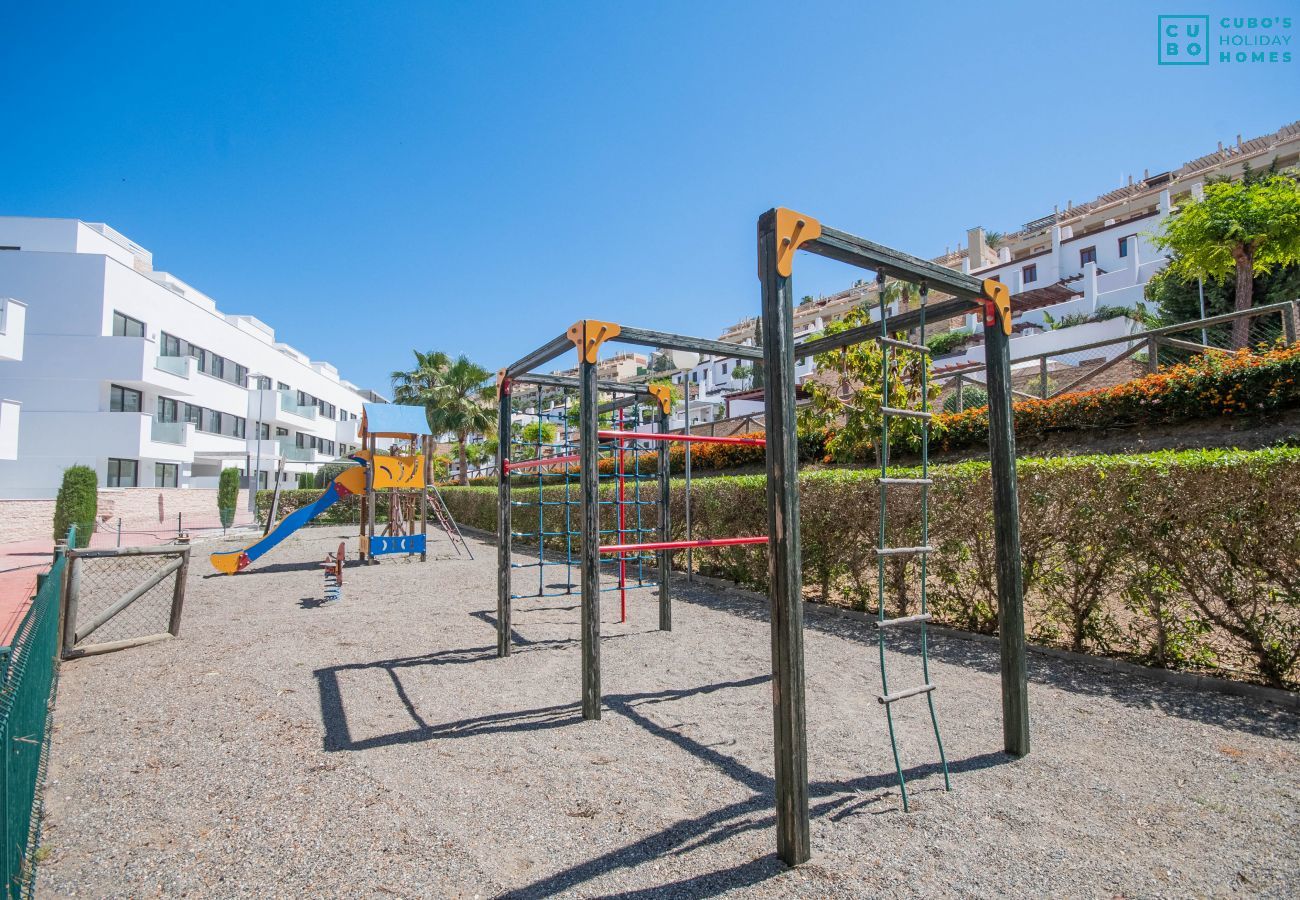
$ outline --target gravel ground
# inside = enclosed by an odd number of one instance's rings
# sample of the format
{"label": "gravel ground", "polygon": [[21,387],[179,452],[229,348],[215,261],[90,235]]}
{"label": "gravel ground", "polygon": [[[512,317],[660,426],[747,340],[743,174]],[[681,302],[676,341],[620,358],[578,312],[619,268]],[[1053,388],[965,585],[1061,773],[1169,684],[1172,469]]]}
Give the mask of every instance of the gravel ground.
{"label": "gravel ground", "polygon": [[[603,721],[583,723],[578,705],[577,609],[565,599],[517,602],[517,651],[507,661],[494,658],[495,550],[476,544],[477,561],[388,559],[376,567],[348,569],[344,602],[322,608],[319,560],[350,532],[317,528],[285,543],[269,561],[235,578],[211,577],[196,550],[181,639],[64,664],[59,691],[38,891],[45,896],[743,896],[1295,896],[1300,887],[1300,722],[1294,712],[1244,698],[1206,694],[1054,659],[1031,657],[1034,753],[1018,761],[1001,754],[999,684],[993,647],[950,637],[934,640],[931,664],[954,790],[944,793],[923,700],[899,703],[900,748],[911,779],[913,812],[902,814],[881,708],[874,637],[858,624],[809,609],[806,644],[813,862],[790,871],[774,855],[768,630],[764,609],[748,597],[697,586],[676,592],[673,633],[658,633],[653,590],[631,595],[629,623],[613,623],[616,600],[605,594]],[[894,686],[919,681],[916,651],[905,636],[890,661]]]}

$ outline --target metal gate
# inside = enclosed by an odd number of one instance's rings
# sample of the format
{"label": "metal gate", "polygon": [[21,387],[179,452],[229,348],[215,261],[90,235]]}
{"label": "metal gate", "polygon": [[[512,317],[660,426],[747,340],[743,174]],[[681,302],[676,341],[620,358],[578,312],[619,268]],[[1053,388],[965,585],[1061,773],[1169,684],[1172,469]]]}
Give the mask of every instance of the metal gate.
{"label": "metal gate", "polygon": [[147,547],[72,550],[67,553],[70,563],[64,602],[62,658],[67,659],[117,650],[178,636],[191,549],[187,541],[179,544]]}

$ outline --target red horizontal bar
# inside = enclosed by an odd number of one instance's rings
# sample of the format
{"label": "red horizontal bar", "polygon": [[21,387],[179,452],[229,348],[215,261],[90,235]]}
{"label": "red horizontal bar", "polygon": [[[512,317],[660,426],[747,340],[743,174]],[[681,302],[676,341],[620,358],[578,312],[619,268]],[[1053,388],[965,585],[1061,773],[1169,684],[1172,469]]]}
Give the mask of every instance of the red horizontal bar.
{"label": "red horizontal bar", "polygon": [[600,554],[617,553],[632,553],[648,551],[672,550],[719,546],[729,546],[759,544],[765,544],[769,539],[765,536],[754,536],[750,537],[742,537],[642,543],[608,545],[599,547]]}
{"label": "red horizontal bar", "polygon": [[577,453],[572,455],[548,457],[514,462],[506,459],[504,466],[506,472],[522,469],[543,467],[548,465],[561,464],[572,462],[578,462],[580,457]]}
{"label": "red horizontal bar", "polygon": [[765,439],[684,434],[631,432],[610,430],[599,430],[598,437],[602,439],[635,440],[732,444],[759,446],[765,446]]}

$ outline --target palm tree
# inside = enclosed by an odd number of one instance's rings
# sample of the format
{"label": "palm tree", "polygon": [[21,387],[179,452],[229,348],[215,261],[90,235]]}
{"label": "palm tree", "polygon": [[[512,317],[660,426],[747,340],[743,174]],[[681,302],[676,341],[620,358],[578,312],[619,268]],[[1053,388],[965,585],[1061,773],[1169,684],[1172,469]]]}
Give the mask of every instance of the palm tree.
{"label": "palm tree", "polygon": [[495,424],[495,389],[487,383],[491,373],[462,354],[444,370],[425,407],[431,430],[436,434],[451,433],[455,435],[458,448],[459,480],[462,485],[468,484],[467,442],[471,435],[489,433]]}
{"label": "palm tree", "polygon": [[396,370],[390,374],[395,403],[405,405],[418,405],[427,407],[432,399],[433,392],[441,382],[443,376],[451,364],[450,356],[440,351],[431,351],[427,352],[413,351],[417,365],[409,371]]}

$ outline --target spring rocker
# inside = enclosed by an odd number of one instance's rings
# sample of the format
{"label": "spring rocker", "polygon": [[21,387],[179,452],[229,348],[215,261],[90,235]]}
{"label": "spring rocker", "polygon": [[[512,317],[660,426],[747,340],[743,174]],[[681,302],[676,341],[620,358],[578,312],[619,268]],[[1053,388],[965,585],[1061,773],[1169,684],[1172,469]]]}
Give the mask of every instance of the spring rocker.
{"label": "spring rocker", "polygon": [[[499,658],[510,654],[512,545],[511,473],[531,468],[565,480],[563,499],[550,499],[539,490],[537,503],[562,506],[564,530],[547,525],[539,507],[535,535],[540,546],[559,536],[570,553],[554,565],[574,566],[572,547],[576,544],[580,595],[581,699],[584,720],[598,720],[601,714],[600,605],[603,558],[614,556],[623,587],[623,565],[656,553],[661,631],[671,630],[668,553],[696,547],[763,544],[768,552],[777,851],[785,863],[798,866],[811,856],[804,672],[803,612],[796,419],[796,358],[815,357],[868,341],[878,341],[884,358],[882,397],[890,397],[890,354],[903,351],[927,357],[926,325],[976,312],[984,324],[1002,683],[1003,750],[1014,757],[1029,753],[1027,682],[1009,345],[1011,331],[1009,290],[999,282],[980,279],[826,226],[809,216],[778,207],[758,219],[758,270],[761,292],[762,347],[653,331],[588,318],[499,372],[498,571],[497,620]],[[600,422],[599,391],[625,396],[614,404],[642,403],[650,388],[597,380],[600,347],[607,342],[718,355],[763,364],[765,440],[728,438],[764,444],[766,448],[768,535],[670,541],[666,443],[720,439],[667,433],[668,403],[661,404],[657,433],[603,429]],[[929,396],[922,381],[921,408],[881,408],[880,538],[875,550],[879,570],[876,624],[881,685],[877,700],[884,710],[905,811],[909,806],[894,724],[893,704],[925,698],[946,788],[948,779],[927,653],[926,557],[931,551],[928,518]],[[893,310],[883,300],[870,324],[794,341],[792,263],[799,249],[874,272],[882,299],[889,277],[919,287],[919,307]],[[579,408],[577,434],[567,434],[549,458],[512,461],[511,396],[522,385],[576,389]],[[627,480],[620,458],[627,448],[655,442],[661,448],[657,540],[645,540],[640,522],[626,527],[624,492],[616,493],[617,527],[602,523],[601,454],[614,457],[613,476]],[[919,614],[890,619],[885,614],[886,562],[902,557],[920,559]],[[922,476],[917,478],[892,477],[888,468],[889,422],[902,418],[922,422]],[[887,545],[887,494],[892,490],[921,492],[922,528],[918,546]],[[907,627],[920,631],[919,683],[893,688],[885,672],[887,636]],[[534,370],[577,348],[578,377],[538,374]],[[538,568],[550,564],[539,550]]]}
{"label": "spring rocker", "polygon": [[[241,572],[303,526],[311,522],[344,497],[361,496],[360,535],[358,557],[362,563],[373,564],[378,556],[400,554],[427,559],[427,529],[430,510],[458,553],[472,554],[429,474],[433,441],[423,408],[365,402],[359,428],[361,448],[349,457],[358,464],[337,475],[317,500],[288,514],[258,542],[244,549],[212,553],[209,560],[217,571],[227,575]],[[377,440],[403,441],[415,450],[407,454],[378,451]],[[382,530],[377,530],[381,495],[387,512]]]}

